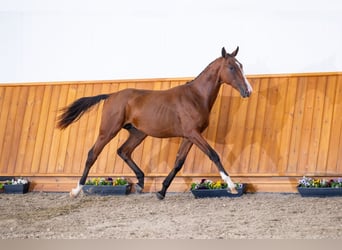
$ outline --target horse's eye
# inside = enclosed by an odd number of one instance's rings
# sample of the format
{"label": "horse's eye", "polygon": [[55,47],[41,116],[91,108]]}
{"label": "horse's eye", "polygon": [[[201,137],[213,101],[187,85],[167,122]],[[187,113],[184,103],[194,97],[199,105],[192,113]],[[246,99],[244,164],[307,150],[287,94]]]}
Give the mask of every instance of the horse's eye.
{"label": "horse's eye", "polygon": [[232,71],[234,71],[234,67],[232,66],[231,66],[228,68]]}

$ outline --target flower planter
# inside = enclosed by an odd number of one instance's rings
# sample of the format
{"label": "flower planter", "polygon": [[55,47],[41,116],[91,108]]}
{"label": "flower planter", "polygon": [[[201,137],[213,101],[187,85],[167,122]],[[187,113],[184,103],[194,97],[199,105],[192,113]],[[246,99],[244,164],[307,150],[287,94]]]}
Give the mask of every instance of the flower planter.
{"label": "flower planter", "polygon": [[116,186],[110,185],[84,185],[83,188],[83,192],[90,195],[103,195],[101,196],[110,195],[126,195],[130,193],[131,191],[132,184],[127,184],[125,185],[120,185]]}
{"label": "flower planter", "polygon": [[326,187],[322,188],[300,187],[299,186],[297,187],[298,191],[302,197],[327,197],[342,196],[342,188],[338,188]]}
{"label": "flower planter", "polygon": [[237,189],[238,193],[237,194],[233,194],[227,191],[227,189],[197,189],[191,190],[192,194],[196,197],[194,198],[203,198],[222,197],[232,197],[230,198],[238,197],[242,196],[246,191],[247,187],[247,184],[241,184]]}
{"label": "flower planter", "polygon": [[27,184],[20,184],[10,185],[8,184],[4,185],[4,189],[5,193],[10,194],[23,194],[28,192],[29,188],[29,183],[25,183]]}

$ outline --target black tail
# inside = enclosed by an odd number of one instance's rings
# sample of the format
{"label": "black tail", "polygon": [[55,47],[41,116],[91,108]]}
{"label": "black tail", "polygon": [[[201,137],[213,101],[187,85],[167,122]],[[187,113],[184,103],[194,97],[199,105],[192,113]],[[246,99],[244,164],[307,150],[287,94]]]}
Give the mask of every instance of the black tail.
{"label": "black tail", "polygon": [[102,94],[104,95],[100,95],[91,97],[84,97],[77,100],[70,105],[60,110],[60,111],[64,112],[58,117],[57,127],[60,129],[64,129],[68,127],[71,123],[75,122],[80,119],[81,116],[93,106],[102,100],[106,99],[110,96],[106,94]]}

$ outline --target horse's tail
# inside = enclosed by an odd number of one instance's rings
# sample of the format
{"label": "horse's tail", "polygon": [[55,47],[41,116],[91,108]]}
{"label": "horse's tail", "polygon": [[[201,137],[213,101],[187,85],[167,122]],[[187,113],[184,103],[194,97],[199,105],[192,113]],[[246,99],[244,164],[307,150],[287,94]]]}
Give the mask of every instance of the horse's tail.
{"label": "horse's tail", "polygon": [[59,111],[63,112],[59,117],[58,115],[57,127],[60,129],[64,129],[68,127],[71,123],[75,122],[80,119],[81,116],[86,112],[93,106],[98,103],[102,100],[106,99],[110,96],[107,94],[103,94],[101,95],[90,97],[84,97],[77,100],[68,106],[64,108],[63,108]]}

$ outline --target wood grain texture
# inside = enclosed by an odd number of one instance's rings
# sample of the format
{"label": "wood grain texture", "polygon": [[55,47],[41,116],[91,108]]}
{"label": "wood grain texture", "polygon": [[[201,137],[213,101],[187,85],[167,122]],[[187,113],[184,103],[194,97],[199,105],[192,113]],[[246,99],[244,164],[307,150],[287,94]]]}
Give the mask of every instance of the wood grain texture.
{"label": "wood grain texture", "polygon": [[[273,191],[293,191],[297,179],[303,175],[328,176],[342,176],[342,73],[327,73],[272,75],[256,75],[248,77],[255,91],[249,99],[242,99],[237,91],[226,85],[222,87],[211,113],[209,126],[203,134],[213,148],[218,152],[225,167],[235,180],[252,181],[252,190]],[[163,90],[186,83],[191,78],[179,78],[175,79],[151,79],[112,81],[0,84],[0,176],[26,176],[33,179],[37,183],[36,190],[64,190],[69,188],[70,183],[81,175],[88,151],[92,146],[97,137],[101,119],[102,104],[98,105],[79,120],[63,131],[56,129],[56,121],[59,109],[82,97],[114,92],[127,88]],[[172,170],[181,138],[160,139],[148,137],[134,152],[132,157],[145,173],[147,180],[147,190],[154,190],[159,188],[164,177]],[[127,137],[127,132],[122,130],[104,149],[90,172],[90,176],[128,176],[135,182],[134,174],[115,152]],[[173,184],[172,190],[182,191],[188,187],[190,181],[205,177],[220,178],[216,167],[198,148],[192,147],[183,168],[177,176],[177,184]],[[290,181],[283,180],[290,177]]]}

